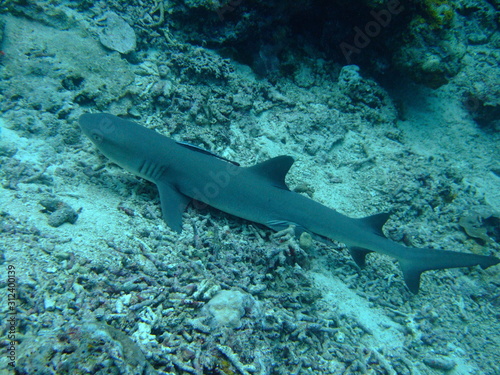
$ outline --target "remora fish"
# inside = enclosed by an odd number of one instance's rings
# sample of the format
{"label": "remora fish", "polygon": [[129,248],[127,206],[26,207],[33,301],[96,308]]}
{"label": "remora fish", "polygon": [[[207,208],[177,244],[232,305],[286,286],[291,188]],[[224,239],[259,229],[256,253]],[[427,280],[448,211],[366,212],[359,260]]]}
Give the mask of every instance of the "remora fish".
{"label": "remora fish", "polygon": [[360,219],[352,219],[304,196],[289,190],[285,182],[285,177],[294,161],[291,156],[279,156],[250,167],[240,167],[207,151],[175,141],[137,124],[109,114],[83,114],[78,121],[82,130],[105,156],[130,172],[156,184],[159,191],[163,218],[172,229],[178,232],[182,231],[182,215],[187,205],[194,199],[233,215],[261,224],[278,231],[294,225],[298,233],[306,232],[342,242],[348,246],[353,258],[359,266],[364,266],[366,254],[373,252],[389,255],[397,259],[402,269],[405,282],[411,292],[418,293],[421,273],[428,270],[481,265],[482,269],[498,264],[500,260],[496,257],[424,248],[408,248],[386,238],[381,229],[390,215],[383,213]]}

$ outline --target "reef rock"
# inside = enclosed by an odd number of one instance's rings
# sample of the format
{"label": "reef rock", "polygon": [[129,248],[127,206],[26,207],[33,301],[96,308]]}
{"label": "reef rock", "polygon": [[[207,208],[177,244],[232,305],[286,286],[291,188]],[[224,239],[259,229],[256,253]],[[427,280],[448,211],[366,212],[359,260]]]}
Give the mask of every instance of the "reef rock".
{"label": "reef rock", "polygon": [[212,327],[217,327],[224,326],[234,328],[239,328],[241,325],[241,318],[245,315],[246,311],[252,310],[257,303],[251,295],[235,290],[222,290],[213,297],[203,308],[202,313],[209,318],[209,325]]}
{"label": "reef rock", "polygon": [[126,54],[135,50],[136,46],[136,36],[132,27],[124,20],[115,13],[113,12],[109,12],[105,14],[106,22],[106,26],[101,31],[99,38],[101,43],[106,47],[112,50],[114,50],[122,54]]}

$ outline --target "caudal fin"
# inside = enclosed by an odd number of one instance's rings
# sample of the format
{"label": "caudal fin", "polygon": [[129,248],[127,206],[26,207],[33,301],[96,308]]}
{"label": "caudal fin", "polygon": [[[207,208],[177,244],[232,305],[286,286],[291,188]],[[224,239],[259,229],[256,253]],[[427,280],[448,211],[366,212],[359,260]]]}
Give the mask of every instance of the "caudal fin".
{"label": "caudal fin", "polygon": [[[485,256],[467,253],[439,250],[424,248],[409,248],[392,242],[390,249],[386,254],[393,256],[398,260],[401,267],[406,285],[412,293],[417,294],[420,286],[420,278],[422,273],[429,270],[475,266],[479,265],[484,269],[500,263],[500,259],[492,256]],[[353,246],[349,248],[351,255],[358,266],[363,267],[365,264],[365,256],[373,251],[365,248]]]}
{"label": "caudal fin", "polygon": [[438,250],[423,248],[408,248],[402,247],[401,255],[397,257],[403,272],[405,282],[410,291],[415,294],[418,293],[420,284],[420,277],[423,272],[430,270],[475,266],[479,265],[484,269],[500,263],[500,259],[492,256],[487,256],[451,251]]}
{"label": "caudal fin", "polygon": [[[409,248],[391,241],[387,241],[369,249],[364,247],[352,246],[349,247],[351,255],[358,266],[364,267],[366,255],[374,251],[394,257],[398,260],[403,272],[405,282],[410,291],[416,294],[419,290],[421,273],[430,270],[463,267],[467,267],[479,265],[484,269],[500,263],[500,259],[492,256],[485,256],[459,252],[429,249],[427,248]],[[390,214],[388,213],[384,213],[358,219],[360,227],[365,227],[367,231],[380,237],[385,238],[382,228]]]}

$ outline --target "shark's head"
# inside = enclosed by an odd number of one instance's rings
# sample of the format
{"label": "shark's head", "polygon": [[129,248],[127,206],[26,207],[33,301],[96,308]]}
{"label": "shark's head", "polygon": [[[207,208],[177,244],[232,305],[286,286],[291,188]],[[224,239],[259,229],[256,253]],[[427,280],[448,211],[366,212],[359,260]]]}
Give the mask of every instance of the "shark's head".
{"label": "shark's head", "polygon": [[112,161],[133,173],[140,175],[139,170],[144,160],[144,156],[153,152],[155,145],[150,143],[151,134],[158,135],[153,131],[137,124],[109,114],[101,113],[96,114],[83,114],[79,119],[79,124],[83,132],[96,146],[102,153]]}
{"label": "shark's head", "polygon": [[83,132],[97,147],[103,154],[113,161],[125,167],[124,163],[126,158],[126,150],[130,150],[130,139],[127,139],[127,131],[125,126],[127,121],[118,118],[112,115],[99,113],[101,114],[83,114],[79,119],[79,124]]}
{"label": "shark's head", "polygon": [[103,143],[110,142],[110,137],[113,136],[113,133],[116,129],[116,119],[114,116],[105,114],[92,114],[88,113],[80,116],[79,120],[79,124],[83,132],[96,146],[100,147]]}

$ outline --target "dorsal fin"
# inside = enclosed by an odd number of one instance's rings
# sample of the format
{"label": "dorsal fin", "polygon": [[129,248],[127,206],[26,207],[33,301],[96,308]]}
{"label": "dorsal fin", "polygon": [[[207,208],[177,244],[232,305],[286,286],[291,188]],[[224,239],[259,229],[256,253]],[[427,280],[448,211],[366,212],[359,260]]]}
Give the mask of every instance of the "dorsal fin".
{"label": "dorsal fin", "polygon": [[284,189],[289,190],[285,182],[286,175],[293,164],[295,160],[290,156],[283,155],[265,161],[248,168],[253,172],[265,178],[273,185],[280,188]]}
{"label": "dorsal fin", "polygon": [[382,229],[385,224],[389,218],[391,214],[389,213],[381,213],[374,215],[370,216],[360,219],[362,222],[370,228],[371,228],[373,232],[380,236],[385,237],[386,237]]}

